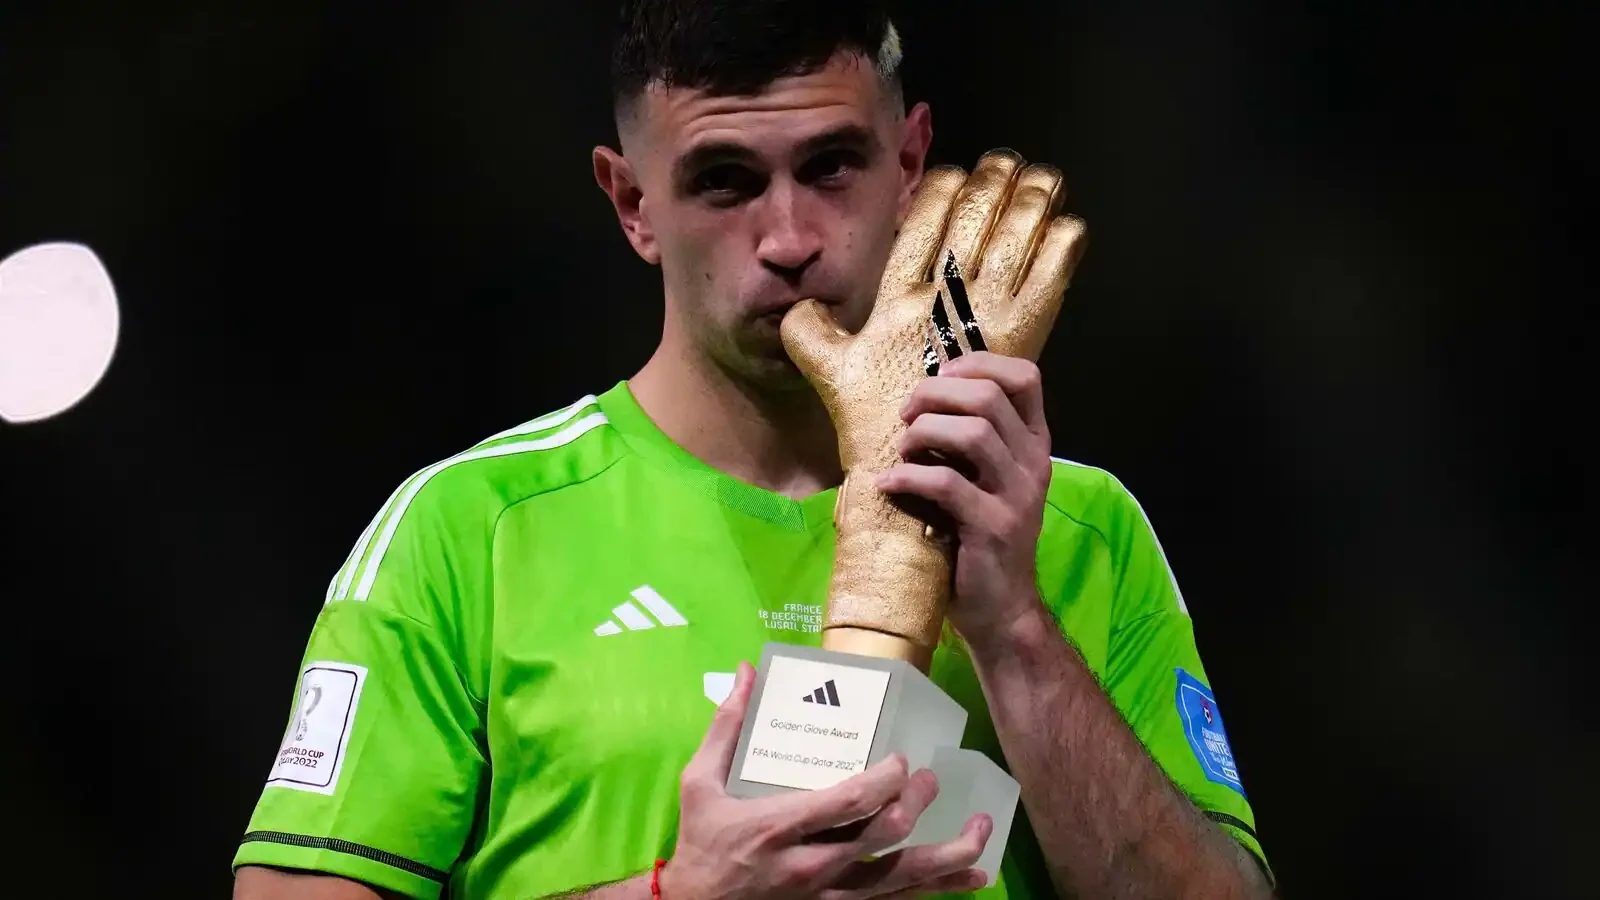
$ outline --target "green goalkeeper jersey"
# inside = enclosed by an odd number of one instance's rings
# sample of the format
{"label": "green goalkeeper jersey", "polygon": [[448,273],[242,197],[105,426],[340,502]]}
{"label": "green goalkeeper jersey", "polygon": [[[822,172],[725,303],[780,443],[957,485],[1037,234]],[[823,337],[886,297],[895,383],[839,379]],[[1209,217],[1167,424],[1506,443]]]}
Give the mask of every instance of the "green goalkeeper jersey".
{"label": "green goalkeeper jersey", "polygon": [[[797,501],[736,480],[700,462],[659,432],[624,384],[494,437],[410,476],[380,509],[331,583],[300,667],[287,728],[234,862],[331,873],[420,898],[534,898],[627,878],[671,854],[678,828],[678,775],[700,742],[740,660],[755,661],[770,640],[817,646],[833,556],[835,490]],[[1159,545],[1134,497],[1104,471],[1059,460],[1054,468],[1036,561],[1042,597],[1152,757],[1213,821],[1260,857],[1253,819],[1195,644],[1191,621]],[[1005,761],[970,659],[947,627],[929,674],[970,712],[963,744]],[[1022,900],[1054,896],[1037,842],[1019,807],[998,883],[970,896]]]}

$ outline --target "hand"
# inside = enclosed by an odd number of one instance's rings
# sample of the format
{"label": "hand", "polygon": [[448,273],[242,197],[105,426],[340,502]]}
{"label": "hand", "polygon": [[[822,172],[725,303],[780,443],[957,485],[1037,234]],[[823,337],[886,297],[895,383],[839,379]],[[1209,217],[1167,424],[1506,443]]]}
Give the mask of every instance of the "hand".
{"label": "hand", "polygon": [[[824,625],[824,647],[835,629],[899,636],[928,654],[936,646],[952,590],[951,531],[928,504],[907,491],[894,498],[873,487],[879,476],[904,462],[897,451],[907,426],[896,410],[941,365],[963,371],[962,357],[988,352],[1021,360],[1037,359],[1059,310],[1063,292],[1086,244],[1083,220],[1058,214],[1064,195],[1061,173],[1048,165],[1028,165],[1010,150],[984,154],[970,176],[958,168],[942,167],[928,171],[896,240],[871,315],[859,331],[850,334],[816,301],[801,301],[786,314],[781,327],[785,347],[827,408],[836,430],[845,478],[836,500],[837,550]],[[978,543],[1000,536],[997,521],[972,520],[961,526]],[[999,585],[982,571],[999,564],[972,566],[965,582],[981,594]],[[979,563],[986,551],[974,548],[964,555]]]}
{"label": "hand", "polygon": [[1035,579],[1036,551],[1051,472],[1051,442],[1045,419],[1039,369],[1030,361],[983,352],[959,356],[916,387],[900,412],[909,427],[898,443],[901,456],[908,461],[888,469],[875,480],[885,493],[916,496],[935,505],[948,516],[957,541],[953,595],[947,612],[952,624],[971,645],[987,643],[1039,602]]}
{"label": "hand", "polygon": [[911,898],[926,893],[969,891],[986,884],[984,874],[969,868],[980,856],[993,824],[986,815],[973,816],[957,839],[943,844],[909,847],[873,860],[864,859],[904,840],[938,791],[930,770],[908,775],[904,759],[896,755],[830,788],[755,799],[730,798],[725,787],[754,678],[754,669],[741,663],[732,692],[718,710],[702,744],[681,775],[680,832],[674,854],[660,874],[662,900],[864,900],[868,898]]}

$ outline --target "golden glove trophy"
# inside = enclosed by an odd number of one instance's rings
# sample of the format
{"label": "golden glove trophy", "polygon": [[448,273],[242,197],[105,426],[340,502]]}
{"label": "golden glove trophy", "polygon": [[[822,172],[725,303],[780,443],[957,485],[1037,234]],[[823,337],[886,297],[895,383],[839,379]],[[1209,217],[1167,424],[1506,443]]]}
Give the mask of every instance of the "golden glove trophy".
{"label": "golden glove trophy", "polygon": [[876,489],[874,476],[898,463],[897,440],[905,429],[898,410],[921,378],[937,373],[941,362],[981,350],[1036,360],[1055,321],[1067,283],[1085,244],[1082,220],[1058,215],[1063,193],[1061,173],[1049,166],[1028,165],[1013,151],[996,150],[982,156],[970,176],[955,166],[928,170],[893,248],[872,314],[858,333],[850,334],[816,301],[803,301],[781,323],[785,349],[819,394],[835,426],[845,477],[836,501],[837,542],[820,649],[779,643],[766,645],[728,782],[729,794],[749,797],[832,786],[896,751],[904,754],[912,771],[930,766],[939,780],[940,792],[903,846],[951,840],[971,814],[990,814],[995,826],[978,866],[995,881],[1018,798],[1018,783],[979,751],[959,749],[968,714],[925,674],[942,631],[957,546],[940,530],[938,511],[920,509]]}

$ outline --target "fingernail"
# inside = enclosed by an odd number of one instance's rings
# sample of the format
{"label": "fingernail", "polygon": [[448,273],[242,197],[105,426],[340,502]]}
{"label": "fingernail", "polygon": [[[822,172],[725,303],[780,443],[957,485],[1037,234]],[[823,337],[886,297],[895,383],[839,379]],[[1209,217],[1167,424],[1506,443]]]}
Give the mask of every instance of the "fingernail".
{"label": "fingernail", "polygon": [[973,889],[983,888],[988,882],[987,874],[981,870],[975,869],[969,877],[969,883]]}

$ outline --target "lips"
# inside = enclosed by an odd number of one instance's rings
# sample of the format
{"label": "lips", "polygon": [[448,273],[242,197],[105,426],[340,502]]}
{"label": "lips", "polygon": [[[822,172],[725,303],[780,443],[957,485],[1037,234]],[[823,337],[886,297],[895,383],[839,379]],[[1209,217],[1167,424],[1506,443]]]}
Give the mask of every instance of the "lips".
{"label": "lips", "polygon": [[801,301],[805,299],[816,299],[824,305],[830,307],[836,307],[844,302],[843,298],[835,295],[808,295],[804,297],[790,298],[779,302],[762,304],[757,309],[756,316],[760,318],[774,317],[780,318]]}

